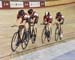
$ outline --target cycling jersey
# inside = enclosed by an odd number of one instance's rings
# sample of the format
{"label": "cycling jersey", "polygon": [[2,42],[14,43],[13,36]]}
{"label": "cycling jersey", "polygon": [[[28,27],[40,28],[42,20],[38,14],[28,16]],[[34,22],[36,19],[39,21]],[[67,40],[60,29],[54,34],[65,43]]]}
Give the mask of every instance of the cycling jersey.
{"label": "cycling jersey", "polygon": [[37,13],[36,12],[32,12],[34,13],[30,16],[31,19],[35,19],[34,23],[38,23],[38,19],[39,17]]}
{"label": "cycling jersey", "polygon": [[46,14],[43,18],[44,22],[51,23],[52,23],[52,16],[46,16]]}
{"label": "cycling jersey", "polygon": [[59,16],[61,15],[57,16],[56,15],[56,19],[59,23],[62,19],[64,22],[64,16]]}
{"label": "cycling jersey", "polygon": [[18,14],[17,17],[18,21],[20,17],[22,19],[21,24],[25,19],[27,23],[28,21],[28,19],[29,17],[27,13],[26,13],[22,16]]}

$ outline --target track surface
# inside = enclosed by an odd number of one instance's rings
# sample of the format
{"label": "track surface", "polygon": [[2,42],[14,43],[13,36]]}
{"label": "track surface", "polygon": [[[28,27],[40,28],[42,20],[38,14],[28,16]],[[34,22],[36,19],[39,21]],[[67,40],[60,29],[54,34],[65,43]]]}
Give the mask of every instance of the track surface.
{"label": "track surface", "polygon": [[[39,25],[43,22],[42,21],[43,18],[42,18],[45,12],[46,11],[50,11],[52,16],[53,16],[53,23],[55,20],[55,16],[56,12],[61,11],[65,18],[64,29],[64,38],[67,37],[71,37],[75,36],[74,32],[75,34],[75,4],[68,4],[70,5],[66,5],[54,7],[43,8],[39,8],[35,9],[37,11],[39,15],[39,22],[37,28],[38,26],[38,29],[37,40],[35,44],[32,44],[30,40],[28,47],[27,46],[26,50],[36,47],[35,48],[43,45],[48,44],[46,40],[44,44],[41,43],[41,36],[40,38],[43,27],[43,25]],[[11,52],[10,44],[13,33],[17,31],[17,27],[11,27],[11,26],[16,24],[16,16],[17,12],[19,9],[15,10],[0,10],[0,60],[9,60],[12,58],[10,57],[4,57],[11,54],[13,54],[12,50]],[[50,43],[55,42],[54,39],[54,34],[55,26],[52,26],[52,39]],[[23,50],[19,47],[17,50],[19,52]],[[27,9],[24,10],[27,11]],[[36,48],[35,51],[37,50]],[[32,51],[34,51],[33,49]],[[20,53],[19,55],[21,55]]]}
{"label": "track surface", "polygon": [[31,52],[31,53],[19,56],[12,59],[10,60],[75,60],[75,56],[74,58],[75,54],[74,51],[75,53],[75,46],[74,48],[75,43],[75,39],[71,39],[71,40],[64,43],[58,44],[44,49],[36,51],[37,52]]}

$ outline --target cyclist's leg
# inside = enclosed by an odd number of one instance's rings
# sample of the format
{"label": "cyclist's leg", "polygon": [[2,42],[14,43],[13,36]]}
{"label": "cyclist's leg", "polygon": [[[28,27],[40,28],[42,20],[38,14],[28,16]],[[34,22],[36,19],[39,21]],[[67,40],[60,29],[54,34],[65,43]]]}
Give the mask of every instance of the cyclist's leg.
{"label": "cyclist's leg", "polygon": [[50,23],[48,24],[49,32],[52,27],[52,24]]}
{"label": "cyclist's leg", "polygon": [[33,26],[34,25],[30,24],[30,38],[32,38],[33,34],[32,35],[33,30]]}
{"label": "cyclist's leg", "polygon": [[48,33],[49,30],[48,25],[49,24],[45,25],[46,30]]}
{"label": "cyclist's leg", "polygon": [[63,25],[61,23],[61,39],[63,36]]}
{"label": "cyclist's leg", "polygon": [[48,30],[47,34],[48,32],[48,38],[50,38],[50,30],[51,26],[50,22],[47,26]]}
{"label": "cyclist's leg", "polygon": [[51,27],[51,23],[48,23],[46,26],[46,29],[49,33]]}
{"label": "cyclist's leg", "polygon": [[27,21],[25,24],[25,38],[27,38],[29,34],[29,25]]}
{"label": "cyclist's leg", "polygon": [[63,23],[65,22],[61,21],[60,25],[61,23],[61,31],[63,34]]}
{"label": "cyclist's leg", "polygon": [[37,33],[37,24],[34,25],[34,31],[36,35]]}
{"label": "cyclist's leg", "polygon": [[21,36],[22,26],[20,25],[18,29],[18,39],[16,45],[17,47],[21,41]]}
{"label": "cyclist's leg", "polygon": [[21,24],[19,28],[19,29],[20,41],[22,44],[23,40],[22,39],[25,28],[25,21],[26,23],[25,19]]}
{"label": "cyclist's leg", "polygon": [[28,31],[29,31],[29,25],[27,21],[25,24],[25,30]]}
{"label": "cyclist's leg", "polygon": [[63,23],[64,23],[62,19],[60,22],[59,28],[60,26],[60,36],[62,39],[63,35]]}
{"label": "cyclist's leg", "polygon": [[47,38],[49,38],[50,31],[49,30],[49,25],[47,25],[49,24],[45,25],[45,33]]}
{"label": "cyclist's leg", "polygon": [[35,25],[32,23],[30,26],[30,37],[32,41],[32,43],[34,43],[36,39],[35,29]]}
{"label": "cyclist's leg", "polygon": [[52,23],[49,23],[49,27],[50,35],[52,34]]}
{"label": "cyclist's leg", "polygon": [[23,27],[23,25],[20,25],[18,31],[18,36],[21,41],[21,35]]}
{"label": "cyclist's leg", "polygon": [[59,21],[56,20],[56,29],[59,28]]}
{"label": "cyclist's leg", "polygon": [[37,22],[34,26],[34,38],[35,36],[34,40],[36,40],[37,30]]}

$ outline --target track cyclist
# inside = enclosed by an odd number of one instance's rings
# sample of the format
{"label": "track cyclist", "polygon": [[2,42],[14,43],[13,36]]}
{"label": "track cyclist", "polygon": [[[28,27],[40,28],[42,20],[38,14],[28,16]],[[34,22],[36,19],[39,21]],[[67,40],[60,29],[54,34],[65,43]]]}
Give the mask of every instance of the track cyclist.
{"label": "track cyclist", "polygon": [[[33,9],[32,8],[28,10],[28,13],[30,17],[29,25],[34,25],[34,33],[35,31],[34,35],[36,38],[37,30],[37,25],[39,17],[37,12]],[[30,36],[32,39],[32,34]],[[31,31],[32,33],[32,28]],[[35,39],[34,38],[34,40],[35,40]]]}
{"label": "track cyclist", "polygon": [[61,37],[63,37],[63,33],[62,35],[63,31],[63,29],[64,17],[61,12],[57,12],[55,17],[56,21],[56,26],[59,26],[60,23],[61,27]]}
{"label": "track cyclist", "polygon": [[47,30],[49,35],[50,35],[50,33],[52,22],[53,19],[50,13],[51,12],[46,11],[44,17],[43,18],[43,22],[46,26],[47,25],[48,28],[45,29]]}
{"label": "track cyclist", "polygon": [[21,35],[22,29],[25,29],[27,33],[29,27],[28,23],[28,19],[29,17],[27,13],[22,9],[18,11],[17,18],[16,23],[17,21],[18,31],[18,38],[19,40],[16,45],[18,46],[20,42],[21,43],[22,43],[22,39],[21,41],[22,38]]}

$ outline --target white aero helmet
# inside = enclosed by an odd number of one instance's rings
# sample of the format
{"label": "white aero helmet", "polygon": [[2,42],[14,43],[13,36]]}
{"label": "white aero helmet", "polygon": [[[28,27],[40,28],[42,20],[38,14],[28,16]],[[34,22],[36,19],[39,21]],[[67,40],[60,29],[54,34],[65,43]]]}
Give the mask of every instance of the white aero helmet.
{"label": "white aero helmet", "polygon": [[47,16],[49,12],[47,10],[45,13],[46,17]]}

